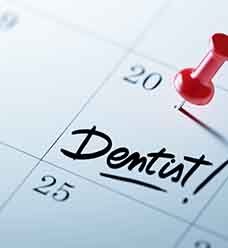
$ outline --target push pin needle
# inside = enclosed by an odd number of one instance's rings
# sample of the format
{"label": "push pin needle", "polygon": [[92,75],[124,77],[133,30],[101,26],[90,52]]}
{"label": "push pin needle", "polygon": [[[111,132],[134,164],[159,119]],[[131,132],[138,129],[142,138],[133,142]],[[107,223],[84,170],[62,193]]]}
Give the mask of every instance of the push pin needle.
{"label": "push pin needle", "polygon": [[214,87],[212,79],[220,68],[225,62],[228,58],[228,35],[217,33],[212,36],[211,41],[211,48],[207,54],[196,68],[188,68],[184,69],[177,73],[174,79],[174,84],[178,93],[182,96],[184,100],[196,105],[204,105],[209,103],[212,99],[214,95]]}

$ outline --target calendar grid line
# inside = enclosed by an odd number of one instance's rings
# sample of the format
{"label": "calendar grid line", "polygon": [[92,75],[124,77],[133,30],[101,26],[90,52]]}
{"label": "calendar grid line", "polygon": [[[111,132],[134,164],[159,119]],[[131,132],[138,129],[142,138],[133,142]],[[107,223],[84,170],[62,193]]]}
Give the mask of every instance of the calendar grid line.
{"label": "calendar grid line", "polygon": [[128,53],[125,53],[116,64],[111,72],[107,75],[103,81],[94,91],[88,98],[86,102],[85,102],[77,113],[71,120],[68,124],[63,130],[60,134],[54,141],[43,155],[41,158],[41,162],[42,161],[54,146],[60,139],[73,123],[84,110],[87,106],[92,100],[92,99],[96,97],[96,96],[104,86],[109,80],[113,74],[119,67],[122,63],[122,62],[128,55]]}
{"label": "calendar grid line", "polygon": [[27,174],[17,186],[14,190],[15,191],[12,191],[8,198],[0,205],[0,215],[6,207],[14,197],[17,193],[20,190],[27,180],[32,174],[38,166],[41,160],[40,160],[34,165],[36,166],[33,166]]}
{"label": "calendar grid line", "polygon": [[[171,70],[176,71],[179,69],[176,65],[168,63],[167,61],[164,61],[146,54],[134,48],[131,48],[125,45],[107,37],[97,32],[88,29],[77,24],[71,23],[71,22],[60,17],[46,12],[43,10],[38,9],[31,6],[24,2],[20,2],[20,4],[17,3],[17,0],[8,0],[9,3],[18,5],[17,4],[28,11],[32,11],[33,12],[39,16],[54,21],[57,25],[61,25],[71,29],[73,31],[81,34],[82,35],[88,35],[99,41],[102,41],[108,43],[113,46],[124,50],[131,50],[132,54],[142,58],[144,58],[151,61],[152,62],[159,64],[168,68]],[[158,15],[163,12],[170,3],[170,1],[166,1],[164,5],[153,15],[152,20]],[[228,91],[228,89],[223,86],[216,84],[216,87],[224,91]],[[147,29],[150,29],[152,25],[151,24],[151,20],[149,25],[148,25]],[[140,37],[139,35],[139,38],[143,39],[145,35],[144,34]],[[147,30],[146,30],[142,32],[146,34]],[[138,38],[136,38],[135,41],[136,43]]]}
{"label": "calendar grid line", "polygon": [[33,158],[38,160],[42,159],[38,157],[39,156],[33,155],[33,154],[19,148],[13,145],[7,143],[3,141],[0,141],[0,145],[3,146],[7,147],[18,152]]}
{"label": "calendar grid line", "polygon": [[46,161],[48,160],[43,160],[42,162],[59,169],[69,173],[70,174],[80,178],[88,182],[92,183],[109,191],[122,196],[133,201],[138,203],[146,207],[170,217],[184,223],[190,224],[192,222],[185,219],[180,216],[176,215],[175,215],[158,207],[154,206],[151,204],[147,203],[132,196],[117,190],[112,188],[112,187],[106,185],[98,182],[92,179],[81,175],[65,168],[52,162]]}
{"label": "calendar grid line", "polygon": [[52,162],[45,160],[41,161],[43,162],[58,169],[62,170],[69,173],[70,174],[80,178],[89,182],[97,185],[116,194],[120,195],[124,197],[140,204],[153,210],[175,219],[180,222],[188,224],[189,226],[193,224],[194,227],[205,232],[212,234],[217,237],[224,240],[224,241],[228,242],[228,236],[226,236],[208,228],[201,225],[199,225],[196,223],[194,223],[180,216],[176,215],[173,214],[158,207],[152,205],[141,200],[135,198],[127,194],[120,191],[114,189],[108,186],[97,182],[87,177],[81,175],[65,168]]}
{"label": "calendar grid line", "polygon": [[152,63],[156,63],[169,69],[173,71],[177,71],[178,69],[179,68],[174,65],[161,60],[150,56],[138,51],[139,50],[135,50],[131,52],[133,53],[132,54],[136,55],[137,56],[148,60],[149,61],[154,62]]}
{"label": "calendar grid line", "polygon": [[191,228],[191,224],[189,224],[182,234],[178,237],[174,244],[173,248],[178,248],[188,233],[190,232]]}
{"label": "calendar grid line", "polygon": [[179,69],[175,66],[166,62],[167,61],[162,61],[156,58],[153,58],[135,49],[135,47],[134,43],[140,43],[144,38],[144,37],[151,27],[154,19],[158,15],[163,12],[170,3],[170,1],[166,1],[164,5],[154,14],[146,28],[141,32],[143,33],[137,36],[139,37],[136,37],[134,42],[132,42],[132,47],[129,46],[129,47],[112,39],[106,37],[97,32],[95,32],[85,28],[66,20],[62,18],[33,7],[27,4],[23,3],[20,2],[20,6],[17,2],[17,0],[7,0],[10,2],[9,3],[18,5],[25,9],[26,11],[30,11],[34,12],[34,14],[39,16],[42,18],[49,19],[54,22],[58,25],[60,25],[70,29],[74,32],[80,33],[80,34],[88,36],[91,36],[99,41],[102,41],[108,43],[113,46],[121,49],[126,51],[131,49],[131,53],[135,55],[146,59],[159,64],[165,66],[170,69],[175,70]]}
{"label": "calendar grid line", "polygon": [[[16,151],[32,157],[38,160],[34,167],[30,170],[20,183],[10,195],[3,203],[0,207],[0,211],[1,213],[14,197],[20,190],[33,173],[39,166],[41,162],[43,162],[81,178],[122,196],[140,204],[150,208],[154,210],[176,219],[188,225],[182,234],[179,236],[174,245],[174,248],[178,248],[181,244],[184,239],[188,234],[194,227],[216,236],[228,242],[228,237],[224,236],[224,235],[197,224],[197,222],[203,213],[213,201],[216,196],[226,183],[228,180],[228,176],[224,180],[210,197],[206,203],[199,211],[197,215],[193,220],[194,221],[189,221],[179,216],[170,213],[159,208],[142,201],[123,193],[113,189],[111,187],[104,185],[86,177],[80,175],[48,161],[44,159],[47,155],[56,144],[70,127],[77,119],[78,117],[109,81],[110,79],[130,54],[134,54],[138,56],[149,60],[156,63],[164,66],[172,70],[177,70],[177,67],[155,58],[151,58],[149,55],[141,54],[141,52],[137,51],[136,47],[144,37],[147,33],[151,26],[152,21],[149,22],[136,38],[130,47],[125,46],[98,33],[87,29],[79,25],[73,24],[58,17],[53,15],[50,15],[30,6],[26,6],[32,11],[36,11],[40,15],[46,18],[50,18],[56,21],[57,24],[60,24],[68,27],[75,31],[79,32],[84,35],[88,35],[92,36],[97,39],[102,41],[107,42],[111,45],[123,49],[123,55],[113,68],[107,75],[103,81],[94,91],[88,98],[77,113],[63,130],[60,134],[48,148],[44,153],[41,158],[34,155],[2,141],[0,141],[0,145],[6,146]],[[154,20],[155,16],[162,12],[166,5],[170,1],[166,1],[163,7],[161,7],[157,13],[150,19]],[[220,85],[215,85],[219,89],[228,92],[228,89]],[[7,2],[14,4],[15,2],[14,0],[10,0]]]}
{"label": "calendar grid line", "polygon": [[125,50],[133,50],[136,44],[138,45],[153,24],[154,19],[162,13],[173,0],[170,1],[166,0],[164,2],[152,16],[148,23],[147,23],[142,31],[137,35],[136,36],[135,40],[131,42],[132,43],[128,46],[127,46],[100,33],[92,30],[84,26],[70,22],[70,21],[60,17],[43,9],[36,8],[27,3],[23,1],[18,2],[18,0],[7,0],[7,3],[10,4],[14,5],[19,6],[28,11],[30,11],[34,14],[41,17],[42,18],[48,19],[54,21],[57,25],[61,25],[67,28],[69,28],[73,31],[78,32],[82,34],[91,36],[96,39],[100,41],[103,41],[109,43],[114,46]]}
{"label": "calendar grid line", "polygon": [[[62,136],[70,126],[77,118],[81,112],[82,112],[92,99],[92,98],[96,96],[96,95],[105,84],[108,79],[112,76],[112,73],[116,73],[115,72],[121,63],[121,61],[125,59],[128,55],[128,53],[125,53],[120,59],[114,67],[113,69],[104,80],[94,91],[88,98],[86,102],[82,105],[80,109],[74,117],[69,123],[63,130],[62,132],[54,141],[44,153],[41,157],[37,163],[28,173],[23,179],[22,181],[15,189],[10,195],[2,204],[0,207],[0,212],[4,211],[3,210],[9,203],[20,189],[31,175],[32,175],[35,170],[39,165],[40,163],[45,157],[51,149]],[[29,153],[25,152],[20,149],[17,148],[13,150],[16,150],[26,154],[30,155]],[[9,147],[13,148],[15,147],[2,142],[1,144],[4,144]]]}
{"label": "calendar grid line", "polygon": [[[104,185],[95,181],[91,179],[74,172],[71,171],[61,166],[47,160],[42,160],[38,157],[32,154],[18,148],[14,146],[8,144],[4,142],[0,141],[0,146],[5,146],[15,151],[23,154],[27,156],[35,159],[39,161],[35,164],[35,165],[29,172],[27,176],[29,177],[40,163],[43,162],[43,164],[48,164],[48,165],[60,170],[64,171],[74,176],[93,184],[95,184],[100,187],[111,192],[122,196],[128,199],[144,206],[153,210],[166,215],[167,216],[177,220],[177,221],[188,224],[197,229],[203,231],[227,242],[228,242],[228,237],[205,226],[194,223],[177,215],[174,215],[157,207],[147,203],[141,200],[139,200],[129,195],[116,190],[106,185]],[[11,197],[8,198],[0,207],[0,212],[2,211],[17,192],[22,185],[26,182],[23,182],[23,184],[18,186],[12,193]],[[23,178],[26,179],[27,181],[27,178]]]}
{"label": "calendar grid line", "polygon": [[18,3],[18,1],[16,0],[8,0],[8,3],[22,8],[26,11],[28,11],[37,16],[56,23],[56,24],[64,27],[74,32],[76,32],[82,35],[88,36],[91,37],[96,40],[101,41],[108,43],[113,46],[125,50],[127,50],[131,48],[127,46],[120,43],[101,34],[97,32],[91,30],[85,27],[78,24],[72,23],[71,22],[53,14],[45,11],[46,10],[36,8],[27,3],[23,2]]}
{"label": "calendar grid line", "polygon": [[[111,71],[105,78],[101,84],[95,90],[89,97],[87,101],[83,105],[79,111],[64,129],[60,135],[53,143],[45,153],[42,157],[41,160],[43,160],[48,153],[49,153],[52,148],[58,141],[68,129],[72,124],[89,104],[92,100],[92,99],[96,97],[97,94],[101,91],[104,86],[109,80],[112,76],[118,69],[129,55],[133,52],[135,48],[140,42],[144,37],[148,31],[151,26],[152,21],[153,21],[156,16],[157,15],[153,15],[148,23],[136,37],[135,41],[133,42],[131,47],[124,49],[126,50],[122,57],[119,60]],[[167,4],[169,4],[169,1],[166,0],[164,4],[160,7],[156,14],[158,15],[165,9]],[[10,0],[13,1],[15,0]]]}
{"label": "calendar grid line", "polygon": [[[0,207],[0,211],[1,213],[6,206],[7,206],[17,193],[20,190],[27,180],[33,173],[39,165],[40,163],[45,157],[56,143],[67,130],[71,125],[77,118],[79,115],[86,107],[89,103],[98,93],[104,86],[116,71],[122,63],[131,53],[137,45],[138,42],[140,42],[140,37],[142,37],[145,33],[149,27],[145,26],[145,28],[138,35],[133,45],[128,49],[127,48],[125,52],[123,55],[110,72],[103,81],[88,98],[88,100],[84,103],[79,111],[79,112],[69,123],[63,130],[59,137],[57,137],[50,147],[46,151],[38,162],[29,172],[23,179],[21,182],[10,195],[3,203]],[[148,26],[150,25],[151,21],[150,22]]]}
{"label": "calendar grid line", "polygon": [[[32,154],[14,146],[7,143],[3,141],[0,141],[0,145],[6,146],[16,151],[39,160],[36,165],[32,168],[23,180],[4,203],[0,207],[0,213],[4,209],[13,198],[15,194],[16,194],[39,165],[41,162],[45,162],[55,167],[66,171],[76,176],[83,177],[79,175],[54,164],[48,161],[44,160],[45,157],[52,148],[58,141],[66,131],[77,118],[79,115],[86,107],[90,102],[100,91],[103,87],[109,80],[125,59],[131,54],[133,54],[132,50],[130,50],[121,57],[120,62],[117,62],[114,68],[100,85],[99,85],[82,106],[80,110],[64,129],[60,135],[40,158]],[[195,224],[195,221],[189,221],[179,216],[173,215],[169,213],[144,202],[136,199],[126,194],[116,191],[111,188],[104,185],[98,183],[94,181],[97,185],[103,186],[101,187],[105,188],[111,190],[111,191],[126,197],[143,205],[153,209],[154,211],[162,212],[168,216],[172,217],[184,223],[190,224],[189,225],[181,236],[181,241],[178,238],[178,246],[174,246],[177,248],[187,233],[194,227],[195,227],[208,233],[210,233],[228,242],[228,235],[227,237],[222,234],[213,231],[203,226]],[[93,180],[89,179],[85,177],[87,181],[93,182]],[[224,185],[228,179],[228,177],[224,180],[223,185]],[[219,86],[216,87],[219,88]]]}
{"label": "calendar grid line", "polygon": [[[45,157],[51,149],[58,141],[66,131],[77,118],[79,115],[86,107],[94,97],[98,94],[105,84],[110,79],[112,75],[119,67],[123,63],[118,62],[113,69],[110,73],[105,79],[95,90],[83,105],[79,111],[75,116],[65,128],[60,135],[40,158],[32,154],[14,146],[7,143],[3,141],[0,141],[0,145],[8,147],[16,151],[39,160],[37,163],[26,176],[24,179],[12,193],[9,197],[0,207],[0,213],[4,209],[14,196],[24,184],[37,167],[39,166],[40,162],[45,162],[55,167],[66,171],[73,175],[78,176],[103,187],[123,196],[127,197],[127,198],[142,204],[156,211],[161,212],[182,222],[189,224],[185,231],[181,236],[181,238],[184,233],[184,236],[194,227],[206,232],[214,235],[228,242],[228,235],[227,237],[219,233],[209,229],[203,226],[195,224],[195,221],[189,221],[179,216],[173,215],[169,213],[144,202],[136,199],[126,194],[116,191],[109,187],[105,186],[85,177],[85,178],[77,174],[63,168],[48,161],[44,160]],[[130,52],[126,54],[119,60],[121,61],[126,59],[133,51],[128,51]],[[228,177],[224,180],[223,185],[224,185],[228,179]],[[179,240],[177,244],[179,245]],[[219,86],[216,87],[219,88]]]}
{"label": "calendar grid line", "polygon": [[144,39],[144,38],[149,31],[151,27],[155,24],[154,21],[156,17],[161,15],[163,12],[173,0],[170,1],[166,0],[165,0],[164,4],[154,13],[148,23],[149,24],[146,24],[144,28],[136,37],[134,41],[133,43],[132,41],[132,47],[131,45],[130,50],[135,50],[135,49]]}
{"label": "calendar grid line", "polygon": [[212,194],[204,205],[199,211],[197,215],[191,223],[186,229],[177,241],[174,247],[174,248],[178,248],[181,243],[185,237],[191,230],[195,225],[204,212],[213,201],[218,194],[226,183],[227,183],[228,179],[228,175],[217,188],[213,194]]}
{"label": "calendar grid line", "polygon": [[193,227],[199,229],[197,230],[201,230],[209,234],[211,234],[219,238],[224,240],[224,241],[228,242],[228,236],[225,235],[220,233],[205,226],[195,223]]}
{"label": "calendar grid line", "polygon": [[[161,212],[166,215],[170,217],[174,218],[179,221],[184,223],[191,224],[196,228],[203,231],[213,235],[228,242],[228,237],[205,226],[194,223],[183,218],[179,216],[173,215],[172,214],[157,207],[155,207],[150,204],[148,204],[135,198],[121,192],[120,193],[121,195],[139,203],[154,210],[155,211]],[[38,163],[42,162],[49,165],[61,170],[62,170],[75,176],[90,182],[90,183],[94,183],[114,193],[119,194],[119,191],[113,190],[112,188],[92,180],[92,179],[85,177],[66,169],[61,166],[57,165],[56,164],[46,160],[42,160],[38,157],[21,149],[14,146],[8,144],[4,142],[0,141],[0,146],[5,146],[9,148],[25,155],[33,158],[39,161],[35,164],[38,165]],[[3,203],[0,207],[0,211],[5,207]],[[16,192],[12,193],[15,194],[15,193]],[[34,169],[33,167],[32,170]]]}
{"label": "calendar grid line", "polygon": [[[94,38],[94,39],[108,43],[113,46],[121,49],[124,51],[131,50],[132,54],[142,58],[144,58],[151,61],[152,62],[159,64],[166,67],[171,70],[175,71],[179,70],[177,66],[166,61],[164,61],[146,54],[142,52],[137,50],[133,44],[131,48],[129,45],[129,47],[125,45],[107,37],[97,32],[93,31],[89,29],[73,23],[60,17],[45,11],[35,8],[28,4],[24,2],[22,2],[18,3],[18,0],[7,0],[7,3],[15,5],[17,5],[23,8],[27,11],[32,11],[36,15],[40,16],[42,18],[49,19],[53,21],[58,25],[61,25],[67,28],[69,28],[73,31],[81,34],[82,35],[86,35]],[[135,40],[132,44],[137,43],[137,46],[141,41],[152,26],[152,21],[160,14],[165,10],[170,3],[172,1],[165,1],[165,3],[160,8],[152,17],[151,19],[152,19],[147,26],[146,30],[143,30],[142,34],[138,35]],[[218,84],[214,85],[220,89],[224,91],[228,92],[228,88],[225,87]]]}

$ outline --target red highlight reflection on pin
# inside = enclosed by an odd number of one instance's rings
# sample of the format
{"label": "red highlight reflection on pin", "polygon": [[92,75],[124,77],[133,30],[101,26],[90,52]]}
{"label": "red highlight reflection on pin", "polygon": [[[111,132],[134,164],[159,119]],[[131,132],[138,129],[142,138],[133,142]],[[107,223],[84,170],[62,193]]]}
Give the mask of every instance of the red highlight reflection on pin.
{"label": "red highlight reflection on pin", "polygon": [[184,69],[177,73],[174,79],[174,84],[179,94],[187,101],[193,104],[198,105],[204,105],[209,103],[212,99],[214,95],[214,87],[212,79],[220,68],[228,58],[228,36],[221,33],[217,33],[212,36],[211,41],[211,48],[207,54],[196,68],[188,68]]}

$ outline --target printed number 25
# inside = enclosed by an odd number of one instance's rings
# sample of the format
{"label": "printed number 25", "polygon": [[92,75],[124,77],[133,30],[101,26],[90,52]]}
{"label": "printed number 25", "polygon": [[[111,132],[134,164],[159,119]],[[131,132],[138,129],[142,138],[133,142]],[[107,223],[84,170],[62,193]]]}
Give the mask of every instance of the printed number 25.
{"label": "printed number 25", "polygon": [[33,188],[33,190],[41,194],[46,196],[51,195],[54,200],[61,202],[66,201],[70,196],[70,194],[69,189],[73,189],[74,187],[75,186],[70,184],[66,182],[65,182],[59,186],[56,190],[53,190],[53,187],[56,185],[57,181],[55,177],[50,175],[46,175],[41,178],[42,183],[43,181],[46,184]]}

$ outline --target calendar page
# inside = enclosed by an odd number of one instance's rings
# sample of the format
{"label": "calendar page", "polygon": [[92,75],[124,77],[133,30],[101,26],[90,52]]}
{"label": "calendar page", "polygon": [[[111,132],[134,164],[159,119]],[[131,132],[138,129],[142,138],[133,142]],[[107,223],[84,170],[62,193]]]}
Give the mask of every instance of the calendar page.
{"label": "calendar page", "polygon": [[203,0],[143,0],[139,1],[121,0],[77,0],[9,0],[0,2],[0,106],[1,110],[0,143],[0,241],[2,248],[27,248],[96,248],[228,248],[228,114],[227,110],[228,90],[228,63],[223,65],[213,79],[215,94],[209,105],[197,106],[187,102],[179,109],[182,98],[175,89],[173,79],[177,72],[186,67],[194,68],[208,51],[210,38],[215,33],[228,33],[228,2],[224,0],[217,1]]}

